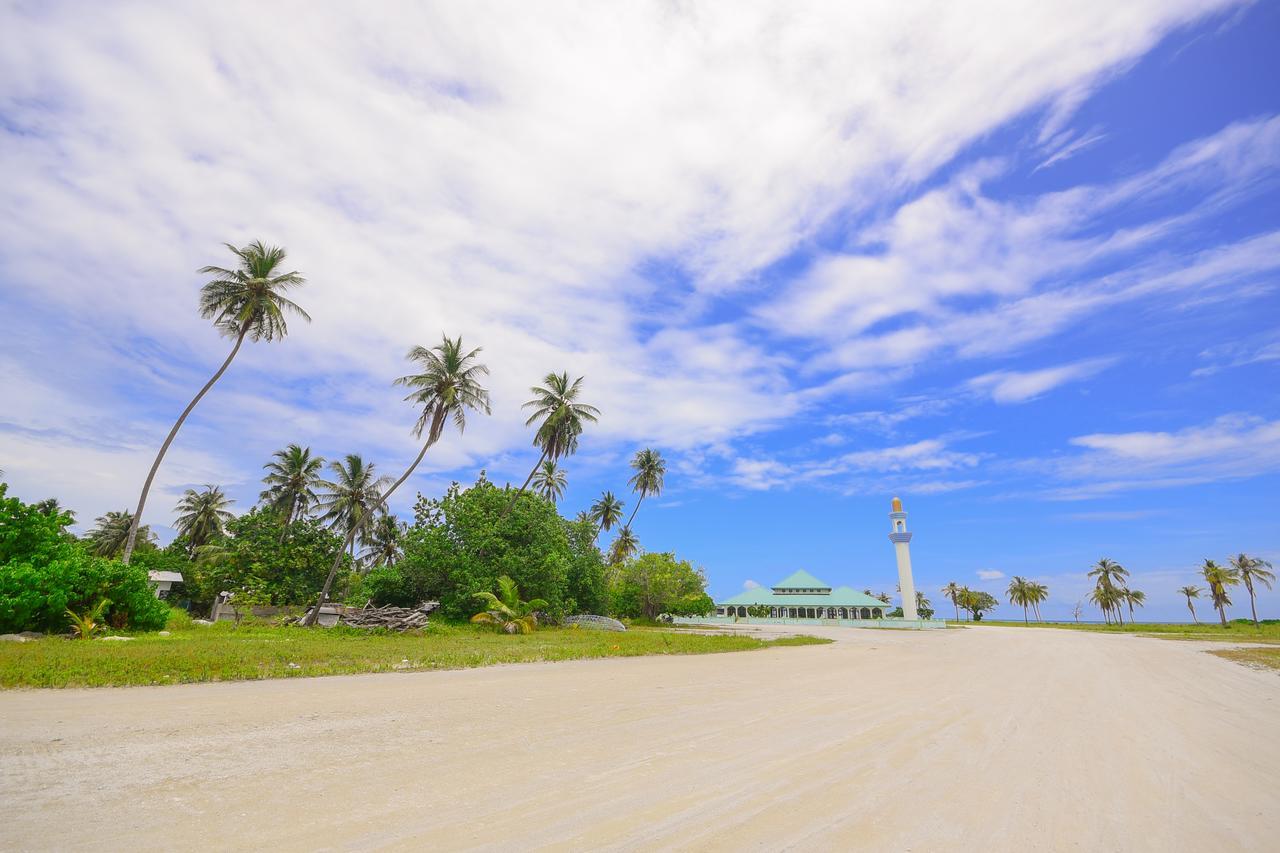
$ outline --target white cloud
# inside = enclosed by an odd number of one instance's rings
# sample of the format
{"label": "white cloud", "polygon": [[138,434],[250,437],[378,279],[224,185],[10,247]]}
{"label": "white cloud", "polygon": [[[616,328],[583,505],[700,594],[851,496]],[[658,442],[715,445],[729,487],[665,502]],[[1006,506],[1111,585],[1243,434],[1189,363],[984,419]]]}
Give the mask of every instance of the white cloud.
{"label": "white cloud", "polygon": [[759,588],[760,584],[753,580],[749,579],[744,582],[743,587],[746,590]]}
{"label": "white cloud", "polygon": [[989,581],[1004,578],[1006,574],[1001,571],[992,569],[987,569],[985,570],[979,570],[975,573],[979,579]]}
{"label": "white cloud", "polygon": [[1004,404],[1027,402],[1063,384],[1090,378],[1115,363],[1115,359],[1091,359],[1033,371],[995,371],[973,378],[966,383],[969,388],[989,394],[995,402]]}

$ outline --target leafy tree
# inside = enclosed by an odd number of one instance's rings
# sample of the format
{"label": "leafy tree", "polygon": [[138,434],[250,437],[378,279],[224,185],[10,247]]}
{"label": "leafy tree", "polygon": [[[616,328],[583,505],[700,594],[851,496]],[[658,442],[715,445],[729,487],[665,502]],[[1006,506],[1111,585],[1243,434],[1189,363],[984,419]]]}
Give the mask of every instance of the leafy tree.
{"label": "leafy tree", "polygon": [[[545,612],[555,620],[573,608],[588,605],[601,592],[583,593],[581,587],[593,584],[590,552],[584,549],[575,554],[570,533],[572,526],[559,517],[553,505],[530,493],[519,494],[513,509],[502,517],[511,494],[483,479],[463,491],[455,482],[441,499],[421,501],[416,517],[420,519],[404,538],[404,557],[394,566],[395,579],[388,570],[374,570],[366,584],[376,604],[398,603],[406,606],[426,600],[439,600],[444,617],[467,620],[479,609],[473,593],[494,589],[500,576],[510,576],[525,594],[547,601]],[[580,588],[572,592],[575,576]]]}
{"label": "leafy tree", "polygon": [[962,587],[951,580],[941,591],[945,597],[953,603],[956,613],[956,621],[960,620],[958,597]]}
{"label": "leafy tree", "polygon": [[61,506],[57,499],[52,497],[37,502],[34,506],[38,511],[48,516],[63,518],[63,530],[70,526],[75,524],[75,512]]}
{"label": "leafy tree", "polygon": [[620,522],[623,515],[624,503],[613,495],[612,491],[606,491],[592,504],[589,515],[599,530],[609,531],[612,527]]}
{"label": "leafy tree", "polygon": [[102,599],[110,599],[98,616],[114,627],[153,630],[163,627],[169,607],[155,597],[145,569],[90,554],[81,543],[67,537],[62,530],[70,521],[69,513],[48,514],[40,508],[7,496],[7,486],[0,482],[0,634],[27,630],[61,632],[68,628],[67,610],[80,614],[91,611]]}
{"label": "leafy tree", "polygon": [[266,246],[259,240],[241,248],[224,243],[239,259],[235,270],[210,265],[200,269],[199,273],[214,276],[200,291],[200,311],[202,318],[211,319],[219,331],[235,340],[232,350],[220,367],[185,408],[162,444],[145,481],[124,548],[123,563],[128,564],[135,546],[138,528],[152,482],[169,447],[192,410],[225,372],[247,338],[252,341],[282,339],[287,336],[286,311],[309,321],[310,317],[301,307],[284,296],[284,292],[305,283],[305,279],[295,271],[281,273],[279,269],[286,256],[284,248]]}
{"label": "leafy tree", "polygon": [[320,501],[315,490],[323,485],[321,474],[325,461],[322,457],[312,455],[310,447],[303,448],[297,444],[292,444],[274,453],[273,460],[263,466],[266,471],[263,481],[267,487],[260,495],[261,502],[284,515],[285,527],[296,518],[305,515]]}
{"label": "leafy tree", "polygon": [[691,616],[709,614],[714,608],[714,604],[706,592],[706,580],[702,571],[686,561],[677,560],[674,554],[668,553],[646,553],[627,561],[623,566],[613,592],[615,614],[621,616],[654,618],[663,613]]}
{"label": "leafy tree", "polygon": [[104,557],[114,557],[121,554],[125,548],[131,534],[141,537],[142,542],[150,546],[156,538],[147,524],[134,530],[133,525],[133,516],[127,511],[110,511],[94,520],[96,525],[87,532],[85,539],[93,555]]}
{"label": "leafy tree", "polygon": [[760,604],[755,604],[747,607],[747,611],[748,615],[754,618],[769,618],[771,614],[771,609],[768,605]]}
{"label": "leafy tree", "polygon": [[959,607],[969,612],[973,621],[981,621],[985,612],[993,610],[998,606],[997,600],[987,592],[978,590],[972,590],[967,587],[962,587],[958,596]]}
{"label": "leafy tree", "polygon": [[[533,386],[530,390],[535,397],[523,404],[523,408],[534,410],[526,422],[526,427],[538,423],[532,444],[541,450],[539,458],[516,494],[522,494],[546,459],[553,461],[575,453],[585,422],[596,422],[600,413],[598,408],[578,401],[584,376],[570,382],[567,371],[560,374],[550,373],[544,377],[544,386]],[[514,495],[503,512],[504,516],[514,505]]]}
{"label": "leafy tree", "polygon": [[635,473],[628,482],[639,497],[631,515],[627,521],[626,528],[630,528],[636,514],[645,497],[649,495],[659,495],[663,489],[666,466],[665,461],[659,452],[650,448],[637,451],[630,464]]}
{"label": "leafy tree", "polygon": [[[391,495],[413,474],[429,448],[439,440],[447,422],[451,419],[460,434],[465,430],[467,410],[490,412],[489,392],[481,386],[480,379],[489,372],[487,367],[476,360],[482,349],[465,350],[461,337],[454,340],[442,335],[442,342],[430,349],[417,345],[408,352],[407,358],[420,368],[421,372],[396,379],[395,384],[412,389],[405,400],[420,406],[421,411],[412,433],[420,439],[425,429],[427,436],[418,455],[397,481],[381,493],[373,508],[384,508]],[[314,625],[338,569],[340,559],[336,557],[317,604],[308,614],[305,624]],[[352,544],[356,530],[348,531],[348,547]]]}
{"label": "leafy tree", "polygon": [[197,548],[225,535],[225,523],[234,516],[225,508],[235,502],[226,496],[218,486],[206,485],[204,490],[200,492],[188,488],[174,510],[178,513],[176,528],[179,534],[187,539],[189,556],[193,556]]}
{"label": "leafy tree", "polygon": [[547,607],[547,602],[537,598],[527,601],[520,600],[516,583],[509,577],[504,575],[497,579],[498,596],[486,590],[477,592],[472,596],[481,600],[485,609],[470,618],[473,623],[494,625],[507,633],[529,634],[535,631],[538,623],[535,611]]}
{"label": "leafy tree", "polygon": [[1179,589],[1178,592],[1186,597],[1188,608],[1191,613],[1195,624],[1200,624],[1194,608],[1193,599],[1199,598],[1201,589],[1194,585],[1188,585]]}
{"label": "leafy tree", "polygon": [[1220,566],[1210,559],[1205,559],[1201,570],[1215,608],[1219,613],[1222,626],[1227,628],[1227,621],[1225,613],[1226,608],[1232,604],[1229,595],[1229,587],[1239,584],[1240,580],[1239,574],[1235,568]]}
{"label": "leafy tree", "polygon": [[569,559],[566,580],[566,612],[607,615],[610,606],[604,558],[595,541],[597,529],[592,520],[579,520],[564,523],[569,546]]}
{"label": "leafy tree", "polygon": [[1256,628],[1259,624],[1256,611],[1254,582],[1264,585],[1267,589],[1271,589],[1276,576],[1269,570],[1273,567],[1269,562],[1241,553],[1230,559],[1230,565],[1244,584],[1249,595],[1252,619]]}
{"label": "leafy tree", "polygon": [[533,478],[532,483],[534,490],[542,496],[553,503],[557,503],[564,493],[567,483],[566,476],[555,460],[547,459],[537,470]]}

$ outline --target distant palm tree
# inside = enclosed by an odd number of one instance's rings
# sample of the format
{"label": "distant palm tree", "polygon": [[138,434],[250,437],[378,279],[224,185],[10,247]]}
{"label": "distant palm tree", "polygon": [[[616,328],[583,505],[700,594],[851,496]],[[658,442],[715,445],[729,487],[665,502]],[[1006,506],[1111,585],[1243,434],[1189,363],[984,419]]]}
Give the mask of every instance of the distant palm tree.
{"label": "distant palm tree", "polygon": [[1043,621],[1039,608],[1040,604],[1048,599],[1048,589],[1046,585],[1036,582],[1029,581],[1027,587],[1027,594],[1028,600],[1038,621]]}
{"label": "distant palm tree", "polygon": [[1102,612],[1106,624],[1111,624],[1111,613],[1118,606],[1120,592],[1112,587],[1098,585],[1088,595],[1088,599],[1099,607]]}
{"label": "distant palm tree", "polygon": [[532,482],[533,488],[545,498],[554,504],[563,496],[567,483],[566,477],[563,471],[553,459],[546,459],[535,473]]}
{"label": "distant palm tree", "polygon": [[320,484],[327,491],[320,496],[319,507],[322,512],[322,520],[345,536],[344,550],[349,548],[353,559],[355,555],[354,540],[369,537],[377,520],[376,510],[381,506],[383,492],[391,481],[391,476],[376,476],[374,463],[366,462],[359,454],[347,454],[343,462],[331,462],[329,467],[334,479]]}
{"label": "distant palm tree", "polygon": [[560,374],[550,373],[543,378],[544,385],[531,387],[532,399],[523,404],[523,408],[534,409],[525,426],[539,424],[534,436],[533,445],[540,448],[541,454],[524,482],[511,498],[502,513],[503,517],[513,508],[519,494],[523,492],[544,462],[549,459],[553,461],[575,453],[585,422],[596,422],[600,413],[596,407],[578,401],[584,376],[570,382],[567,371]]}
{"label": "distant palm tree", "polygon": [[627,523],[627,527],[630,527],[641,504],[647,495],[660,495],[663,487],[666,470],[666,462],[658,451],[648,448],[636,452],[630,464],[635,473],[628,482],[640,496]]}
{"label": "distant palm tree", "polygon": [[304,516],[319,501],[315,489],[323,483],[321,474],[325,461],[322,457],[312,455],[310,447],[303,448],[297,444],[292,444],[274,453],[273,460],[263,466],[267,472],[262,481],[268,486],[260,495],[260,500],[266,505],[283,514],[283,523],[286,528],[295,520]]}
{"label": "distant palm tree", "polygon": [[234,517],[227,507],[235,502],[228,498],[218,486],[206,485],[204,490],[200,492],[188,488],[174,510],[178,513],[175,526],[179,534],[188,539],[188,557],[193,558],[198,548],[224,536],[226,522]]}
{"label": "distant palm tree", "polygon": [[1201,590],[1197,586],[1189,585],[1179,589],[1178,592],[1186,597],[1187,601],[1187,605],[1195,623],[1199,624],[1198,618],[1194,609],[1193,600],[1199,597]]}
{"label": "distant palm tree", "polygon": [[1126,587],[1121,592],[1121,600],[1127,605],[1130,615],[1130,621],[1135,623],[1134,608],[1144,606],[1145,602],[1145,593],[1137,590],[1133,590]]}
{"label": "distant palm tree", "polygon": [[1231,565],[1245,585],[1249,595],[1252,618],[1256,628],[1259,624],[1256,611],[1254,582],[1264,585],[1267,589],[1271,589],[1276,576],[1270,571],[1272,565],[1267,561],[1241,553],[1229,560]]}
{"label": "distant palm tree", "polygon": [[594,524],[591,514],[588,510],[581,510],[576,515],[574,521],[581,524]]}
{"label": "distant palm tree", "polygon": [[144,542],[149,543],[156,539],[148,525],[134,528],[132,515],[127,511],[110,511],[95,520],[95,526],[85,535],[85,539],[90,545],[91,553],[104,557],[113,557],[122,552],[129,538],[131,531]]}
{"label": "distant palm tree", "polygon": [[959,611],[960,607],[958,598],[960,593],[963,588],[951,580],[941,591],[945,597],[952,602],[955,608],[956,616],[956,621],[960,621]]}
{"label": "distant palm tree", "polygon": [[1226,607],[1232,604],[1229,595],[1229,587],[1236,585],[1241,581],[1236,569],[1220,566],[1210,559],[1205,559],[1201,571],[1206,582],[1215,608],[1219,613],[1222,626],[1227,628],[1227,621],[1225,613]]}
{"label": "distant palm tree", "polygon": [[613,495],[612,491],[606,491],[591,505],[590,516],[599,530],[608,531],[622,520],[624,507],[624,503]]}
{"label": "distant palm tree", "polygon": [[[386,501],[414,472],[428,450],[442,436],[445,425],[451,420],[460,433],[465,430],[467,410],[490,412],[489,392],[480,384],[480,377],[489,373],[488,368],[476,360],[482,349],[465,350],[461,337],[452,339],[442,335],[442,342],[431,349],[415,345],[406,357],[421,366],[423,372],[398,378],[395,384],[413,389],[405,399],[421,406],[422,410],[413,430],[415,437],[421,438],[425,429],[427,437],[418,455],[398,480],[379,494],[374,508],[385,508]],[[304,621],[304,625],[314,625],[331,588],[342,558],[339,551],[324,582],[316,607],[310,611]],[[352,546],[355,530],[348,532],[348,546]]]}
{"label": "distant palm tree", "polygon": [[383,513],[377,519],[366,540],[366,549],[360,556],[367,566],[375,567],[394,565],[403,554],[402,543],[407,527],[390,513]]}
{"label": "distant palm tree", "polygon": [[930,601],[925,597],[924,593],[920,591],[915,591],[917,611],[921,618],[927,619],[932,618],[934,612]]}
{"label": "distant palm tree", "polygon": [[1027,611],[1030,601],[1028,586],[1028,582],[1020,576],[1014,576],[1010,581],[1007,588],[1007,594],[1010,604],[1017,606],[1021,606],[1024,611],[1024,624],[1028,624]]}
{"label": "distant palm tree", "polygon": [[203,318],[212,320],[219,331],[235,340],[233,348],[221,366],[185,408],[165,439],[146,478],[124,547],[122,561],[127,565],[134,549],[138,529],[149,491],[164,456],[189,414],[227,369],[247,337],[251,341],[283,339],[287,335],[286,312],[292,312],[308,322],[310,318],[302,308],[282,294],[289,289],[306,283],[304,277],[296,271],[281,273],[279,269],[286,256],[285,250],[256,241],[242,248],[225,244],[239,259],[235,270],[212,266],[203,267],[198,272],[215,277],[201,288],[200,313]]}
{"label": "distant palm tree", "polygon": [[628,526],[622,526],[610,549],[609,561],[611,565],[618,565],[630,558],[639,550],[639,541]]}
{"label": "distant palm tree", "polygon": [[[1088,573],[1089,577],[1096,578],[1097,588],[1112,593],[1101,597],[1107,602],[1105,609],[1104,617],[1109,625],[1110,619],[1110,611],[1114,610],[1114,614],[1120,624],[1124,624],[1120,607],[1121,597],[1118,593],[1125,585],[1125,580],[1129,575],[1128,571],[1122,566],[1107,558],[1101,558]],[[1102,608],[1102,605],[1094,595],[1089,597]]]}
{"label": "distant palm tree", "polygon": [[52,518],[56,517],[61,519],[60,526],[64,531],[66,527],[76,524],[75,512],[61,506],[58,499],[52,497],[37,502],[34,507],[39,513]]}

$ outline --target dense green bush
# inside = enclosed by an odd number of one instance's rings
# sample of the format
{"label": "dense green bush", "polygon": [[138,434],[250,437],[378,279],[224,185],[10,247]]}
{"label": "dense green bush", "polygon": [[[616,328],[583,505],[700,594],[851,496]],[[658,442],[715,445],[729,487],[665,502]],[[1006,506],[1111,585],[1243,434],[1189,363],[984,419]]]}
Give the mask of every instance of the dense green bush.
{"label": "dense green bush", "polygon": [[613,592],[613,610],[615,616],[654,618],[663,613],[686,616],[706,615],[714,610],[714,603],[705,591],[706,580],[702,571],[694,567],[687,561],[678,561],[672,553],[646,553],[626,562],[622,567]]}
{"label": "dense green bush", "polygon": [[110,601],[103,618],[111,627],[153,630],[163,627],[170,608],[156,598],[148,581],[147,570],[140,566],[126,566],[118,561],[92,556],[79,544],[62,533],[69,519],[61,514],[48,515],[16,498],[8,498],[6,484],[0,484],[0,633],[27,630],[62,632],[69,626],[66,611],[87,612],[104,597]]}
{"label": "dense green bush", "polygon": [[[196,610],[208,610],[217,594],[224,590],[238,593],[241,599],[277,606],[300,605],[315,600],[334,558],[342,547],[343,538],[309,517],[296,520],[285,529],[280,516],[273,511],[255,508],[227,523],[227,537],[200,550],[195,563],[182,570],[187,579],[187,591]],[[343,567],[335,585],[336,590],[344,589],[349,568],[348,561]]]}
{"label": "dense green bush", "polygon": [[482,608],[473,593],[495,589],[499,576],[511,576],[525,598],[546,600],[546,612],[553,620],[572,612],[603,612],[607,602],[602,558],[594,542],[594,527],[588,523],[564,521],[550,502],[528,491],[517,496],[509,514],[502,515],[515,493],[497,487],[482,477],[474,486],[462,491],[455,483],[441,500],[420,500],[415,515],[416,521],[404,540],[404,557],[392,568],[375,569],[365,577],[363,587],[375,603],[411,606],[425,600],[439,600],[444,616],[467,619]]}

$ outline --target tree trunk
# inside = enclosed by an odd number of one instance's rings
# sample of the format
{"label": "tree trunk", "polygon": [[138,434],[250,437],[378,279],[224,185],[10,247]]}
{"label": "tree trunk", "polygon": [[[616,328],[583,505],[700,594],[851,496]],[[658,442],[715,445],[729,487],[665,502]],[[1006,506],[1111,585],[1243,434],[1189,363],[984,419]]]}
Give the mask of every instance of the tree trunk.
{"label": "tree trunk", "polygon": [[1225,606],[1218,604],[1217,608],[1220,614],[1220,618],[1222,627],[1224,628],[1228,627],[1227,620],[1225,614]]}
{"label": "tree trunk", "polygon": [[525,490],[532,478],[547,456],[546,448],[543,448],[542,452],[537,462],[530,472],[523,484],[513,495],[499,517],[500,520],[506,517],[513,508],[520,494]]}
{"label": "tree trunk", "polygon": [[1024,625],[1029,625],[1028,619],[1027,616],[1027,609],[1026,605],[1023,605],[1024,609]]}
{"label": "tree trunk", "polygon": [[136,538],[149,490],[160,465],[169,447],[192,410],[224,373],[240,349],[249,327],[247,319],[241,326],[232,350],[221,366],[189,403],[169,432],[152,465],[143,487],[131,524],[122,557],[122,562],[128,566],[135,546]]}
{"label": "tree trunk", "polygon": [[1255,627],[1260,627],[1256,612],[1256,606],[1253,586],[1250,578],[1246,577],[1245,580],[1245,584],[1250,598],[1251,614]]}
{"label": "tree trunk", "polygon": [[1188,597],[1188,607],[1193,617],[1193,621],[1196,625],[1200,624],[1197,617],[1192,603]]}
{"label": "tree trunk", "polygon": [[[438,439],[442,430],[444,418],[447,414],[443,408],[438,408],[433,417],[427,440],[413,462],[400,478],[385,492],[380,496],[370,509],[372,513],[387,502],[390,496],[408,479],[424,457],[426,452]],[[353,547],[355,530],[354,524],[342,548],[338,552],[324,583],[316,605],[304,619],[303,626],[313,626],[317,621],[321,607],[328,595],[347,546]]]}
{"label": "tree trunk", "polygon": [[634,518],[637,513],[640,506],[646,496],[646,492],[641,492],[633,511],[625,526],[625,527],[629,529]]}
{"label": "tree trunk", "polygon": [[958,604],[953,598],[953,605],[955,606],[956,616],[956,621],[959,622],[960,618]]}

